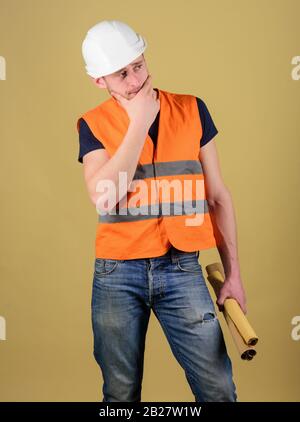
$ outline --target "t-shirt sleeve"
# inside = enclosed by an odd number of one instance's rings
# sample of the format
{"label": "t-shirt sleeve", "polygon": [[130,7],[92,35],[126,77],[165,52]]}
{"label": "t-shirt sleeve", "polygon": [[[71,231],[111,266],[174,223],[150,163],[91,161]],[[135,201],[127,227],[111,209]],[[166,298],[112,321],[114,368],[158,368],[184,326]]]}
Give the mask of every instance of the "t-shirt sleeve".
{"label": "t-shirt sleeve", "polygon": [[82,117],[79,122],[79,149],[78,160],[81,164],[83,162],[82,157],[89,152],[98,149],[104,148],[103,144],[94,136],[85,120]]}
{"label": "t-shirt sleeve", "polygon": [[202,136],[200,142],[200,147],[202,147],[210,141],[218,132],[218,131],[214,123],[206,105],[203,100],[197,97],[197,103],[202,126]]}

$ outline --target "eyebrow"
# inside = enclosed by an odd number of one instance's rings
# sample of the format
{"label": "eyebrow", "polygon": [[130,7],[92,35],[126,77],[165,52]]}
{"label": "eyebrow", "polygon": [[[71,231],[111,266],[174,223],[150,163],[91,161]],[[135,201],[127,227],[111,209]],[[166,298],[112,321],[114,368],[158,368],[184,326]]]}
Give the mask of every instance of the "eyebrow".
{"label": "eyebrow", "polygon": [[[126,68],[126,67],[114,73],[114,75],[117,75],[127,69]],[[136,62],[131,65],[132,66],[136,66],[134,65],[140,64],[144,61],[142,60],[140,60]]]}

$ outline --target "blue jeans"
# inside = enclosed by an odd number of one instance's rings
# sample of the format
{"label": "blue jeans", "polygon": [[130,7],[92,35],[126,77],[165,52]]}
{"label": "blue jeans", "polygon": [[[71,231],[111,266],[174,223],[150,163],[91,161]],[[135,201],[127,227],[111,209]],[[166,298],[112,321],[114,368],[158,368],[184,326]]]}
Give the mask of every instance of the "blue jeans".
{"label": "blue jeans", "polygon": [[165,255],[153,258],[122,260],[95,258],[95,264],[92,294],[92,325],[94,337],[94,356],[101,369],[103,380],[103,402],[137,402],[141,401],[145,340],[151,309],[157,318],[166,336],[175,357],[184,370],[187,381],[197,402],[222,401],[237,401],[236,389],[232,377],[232,365],[225,346],[222,330],[198,260],[199,252],[183,252],[172,247]]}

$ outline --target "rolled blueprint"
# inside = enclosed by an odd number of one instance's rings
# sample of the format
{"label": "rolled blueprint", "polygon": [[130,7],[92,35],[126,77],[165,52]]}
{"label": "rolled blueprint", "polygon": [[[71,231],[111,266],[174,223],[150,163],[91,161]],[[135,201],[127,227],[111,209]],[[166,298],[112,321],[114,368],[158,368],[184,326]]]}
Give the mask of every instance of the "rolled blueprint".
{"label": "rolled blueprint", "polygon": [[226,311],[223,314],[229,329],[239,353],[240,357],[244,360],[252,360],[255,355],[256,355],[256,351],[254,346],[248,346],[244,341],[233,322],[232,321],[228,315]]}
{"label": "rolled blueprint", "polygon": [[[223,314],[236,346],[242,359],[247,360],[251,360],[256,354],[255,346],[258,340],[257,336],[240,307],[236,300],[231,298],[229,298],[224,301],[224,309]],[[225,278],[223,267],[221,263],[214,263],[205,267],[208,275],[207,278],[214,290],[217,297]]]}

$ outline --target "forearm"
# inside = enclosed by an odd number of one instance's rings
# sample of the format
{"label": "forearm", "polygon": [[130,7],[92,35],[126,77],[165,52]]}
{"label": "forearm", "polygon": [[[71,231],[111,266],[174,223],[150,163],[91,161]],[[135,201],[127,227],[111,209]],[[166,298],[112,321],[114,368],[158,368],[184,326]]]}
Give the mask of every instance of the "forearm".
{"label": "forearm", "polygon": [[217,246],[223,266],[226,278],[233,276],[240,276],[237,241],[237,228],[233,202],[229,190],[225,188],[219,198],[213,202],[209,202],[210,213],[217,242]]}
{"label": "forearm", "polygon": [[[121,144],[114,154],[107,163],[94,173],[89,182],[90,185],[93,192],[93,201],[99,209],[104,209],[104,207],[109,210],[114,207],[126,194],[133,179],[137,166],[147,135],[147,130],[143,126],[133,123],[129,125],[128,130]],[[114,190],[108,190],[104,193],[99,192],[97,186],[101,181],[105,181],[107,180],[111,181],[114,187]],[[120,172],[126,172],[126,182],[125,184],[121,178],[121,184],[119,176]],[[107,200],[110,205],[109,209],[106,204]]]}

